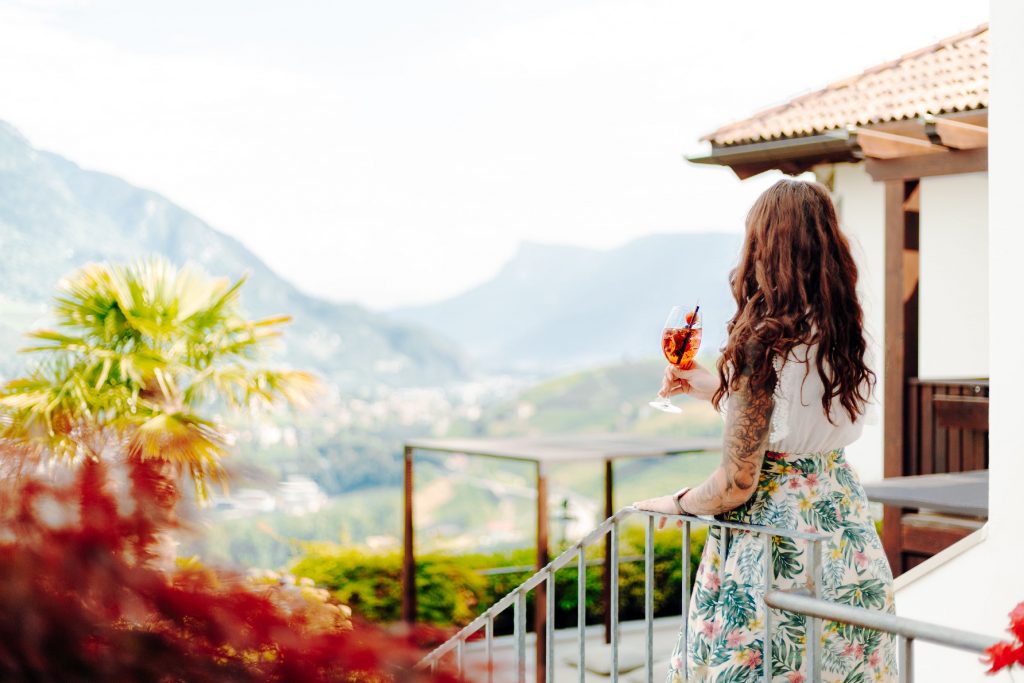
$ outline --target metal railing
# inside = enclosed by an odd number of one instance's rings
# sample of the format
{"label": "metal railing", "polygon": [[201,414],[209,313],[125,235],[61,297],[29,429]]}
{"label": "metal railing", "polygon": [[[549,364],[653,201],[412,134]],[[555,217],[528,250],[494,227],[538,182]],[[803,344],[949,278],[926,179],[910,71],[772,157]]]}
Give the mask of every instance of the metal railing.
{"label": "metal railing", "polygon": [[[484,628],[487,682],[493,682],[494,618],[512,606],[513,614],[516,669],[516,681],[526,682],[526,596],[532,590],[546,581],[545,658],[545,682],[552,683],[554,663],[554,639],[555,573],[575,560],[578,567],[577,599],[578,661],[579,682],[585,683],[586,661],[585,634],[586,548],[611,534],[611,593],[608,608],[612,625],[610,649],[610,681],[617,683],[619,671],[619,526],[624,519],[632,515],[646,516],[644,559],[645,664],[646,680],[651,683],[654,679],[653,644],[654,520],[661,517],[682,521],[682,611],[687,614],[690,598],[689,561],[691,526],[695,524],[720,528],[721,561],[718,570],[724,571],[730,533],[737,531],[761,535],[764,544],[765,590],[770,590],[774,577],[771,548],[772,536],[806,541],[812,544],[809,566],[814,595],[820,597],[820,581],[822,544],[829,536],[794,530],[722,521],[713,518],[687,515],[668,515],[625,507],[606,520],[423,658],[416,666],[435,670],[443,656],[455,651],[455,671],[463,677],[465,643],[474,635]],[[808,657],[815,671],[820,667],[820,621],[812,616],[809,620]],[[770,636],[771,625],[767,609],[763,627],[765,647],[763,662],[766,679],[771,677]],[[683,619],[682,636],[684,653],[688,646],[687,620]]]}
{"label": "metal railing", "polygon": [[773,590],[766,593],[765,602],[770,607],[800,614],[819,619],[843,623],[889,633],[898,636],[899,677],[900,683],[906,683],[913,680],[913,642],[919,640],[966,651],[980,655],[997,642],[997,638],[885,613],[815,598],[802,593]]}
{"label": "metal railing", "polygon": [[[485,576],[501,575],[521,573],[531,573],[536,571],[536,565],[531,564],[529,565],[512,565],[479,569],[475,570],[478,575]],[[634,562],[639,562],[645,559],[643,555],[628,555],[619,557],[619,565]],[[586,560],[586,566],[599,566],[604,564],[603,558],[598,557]]]}
{"label": "metal railing", "polygon": [[[821,628],[824,620],[864,627],[898,635],[901,683],[913,680],[913,641],[920,640],[979,654],[996,642],[996,638],[821,599],[822,544],[829,536],[787,529],[721,521],[713,518],[684,515],[666,515],[625,507],[609,518],[420,660],[415,668],[436,670],[443,657],[454,651],[456,673],[465,677],[464,651],[467,640],[484,628],[487,683],[494,683],[494,623],[496,617],[511,606],[513,610],[516,681],[526,682],[526,596],[530,591],[547,581],[544,680],[553,683],[555,617],[555,573],[576,560],[578,575],[577,589],[578,681],[585,683],[586,567],[593,562],[585,559],[585,549],[611,533],[611,592],[609,608],[611,620],[610,682],[617,683],[619,672],[619,528],[622,520],[632,515],[646,515],[644,562],[645,680],[654,682],[653,629],[654,561],[654,520],[661,517],[682,521],[682,652],[687,652],[689,636],[687,618],[690,599],[689,561],[691,526],[697,524],[721,529],[719,571],[723,572],[730,534],[737,531],[761,535],[763,546],[765,603],[767,607],[802,614],[807,618],[806,656],[810,683],[819,683],[821,676]],[[772,536],[808,541],[812,546],[808,561],[810,592],[791,592],[773,589]],[[763,629],[762,671],[765,681],[772,681],[772,627],[771,610],[766,608]],[[683,680],[688,681],[688,670],[683,666]]]}

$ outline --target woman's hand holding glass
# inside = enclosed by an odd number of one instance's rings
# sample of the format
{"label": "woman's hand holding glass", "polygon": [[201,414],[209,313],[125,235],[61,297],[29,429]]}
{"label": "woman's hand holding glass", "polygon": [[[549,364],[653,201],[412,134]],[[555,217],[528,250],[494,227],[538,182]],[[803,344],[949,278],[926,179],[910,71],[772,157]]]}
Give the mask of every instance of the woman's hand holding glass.
{"label": "woman's hand holding glass", "polygon": [[659,396],[666,398],[681,394],[702,400],[710,401],[720,384],[718,377],[696,362],[692,362],[685,368],[670,364],[666,368]]}

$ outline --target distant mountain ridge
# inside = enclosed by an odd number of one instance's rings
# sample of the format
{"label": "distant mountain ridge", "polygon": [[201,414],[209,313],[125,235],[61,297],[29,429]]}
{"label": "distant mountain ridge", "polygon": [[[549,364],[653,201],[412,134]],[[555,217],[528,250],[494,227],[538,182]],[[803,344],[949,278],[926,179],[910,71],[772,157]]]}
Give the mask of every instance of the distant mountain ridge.
{"label": "distant mountain ridge", "polygon": [[212,228],[207,223],[157,193],[137,187],[108,174],[83,169],[59,155],[35,149],[16,129],[0,120],[0,282],[0,370],[6,375],[16,370],[20,363],[12,352],[25,342],[22,333],[44,321],[46,309],[61,276],[90,261],[124,261],[157,252],[178,264],[193,260],[212,275],[236,278],[247,272],[250,277],[243,291],[243,306],[254,316],[290,314],[295,320],[286,330],[284,358],[290,365],[313,370],[345,389],[377,385],[444,383],[465,375],[464,361],[455,347],[426,331],[351,304],[337,304],[304,294],[274,272],[239,241]]}
{"label": "distant mountain ridge", "polygon": [[427,326],[461,346],[485,367],[494,370],[562,371],[631,358],[658,356],[661,328],[671,305],[692,306],[699,297],[704,318],[703,349],[716,350],[725,339],[725,324],[735,308],[728,285],[728,274],[738,257],[741,240],[740,234],[700,232],[650,235],[609,250],[526,243],[494,278],[460,295],[435,304],[393,310],[396,319]]}

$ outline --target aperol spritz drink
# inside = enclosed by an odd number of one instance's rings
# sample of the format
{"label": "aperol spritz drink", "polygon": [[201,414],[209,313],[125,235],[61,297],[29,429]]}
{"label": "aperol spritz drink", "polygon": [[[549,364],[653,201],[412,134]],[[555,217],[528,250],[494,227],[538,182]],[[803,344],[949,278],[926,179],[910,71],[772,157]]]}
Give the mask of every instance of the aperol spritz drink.
{"label": "aperol spritz drink", "polygon": [[[692,310],[687,312],[683,307],[675,306],[671,309],[662,333],[662,350],[668,362],[682,368],[688,368],[691,364],[699,349],[702,335],[702,323],[699,312],[700,308],[699,304]],[[653,407],[666,412],[678,413],[682,410],[672,403],[668,397],[660,397],[648,403]]]}

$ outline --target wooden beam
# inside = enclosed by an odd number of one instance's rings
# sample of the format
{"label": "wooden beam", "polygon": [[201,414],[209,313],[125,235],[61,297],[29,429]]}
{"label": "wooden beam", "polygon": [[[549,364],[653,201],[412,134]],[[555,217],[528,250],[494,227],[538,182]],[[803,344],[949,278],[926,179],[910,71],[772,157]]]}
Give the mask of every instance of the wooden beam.
{"label": "wooden beam", "polygon": [[[885,344],[884,391],[884,477],[896,477],[908,474],[908,465],[906,461],[907,401],[908,378],[917,374],[918,321],[918,261],[916,257],[919,244],[919,213],[905,210],[905,205],[917,189],[918,181],[890,180],[885,182]],[[903,571],[903,554],[901,546],[901,519],[903,512],[900,507],[886,506],[883,519],[883,542],[894,576]]]}
{"label": "wooden beam", "polygon": [[867,157],[881,159],[893,159],[924,154],[944,153],[948,150],[944,147],[940,146],[923,139],[874,130],[857,129],[857,142],[863,152]]}
{"label": "wooden beam", "polygon": [[885,232],[884,239],[885,273],[884,376],[884,477],[903,476],[903,407],[905,391],[904,380],[905,375],[904,300],[905,260],[903,254],[905,241],[904,182],[896,180],[885,182]]}
{"label": "wooden beam", "polygon": [[903,205],[904,212],[920,212],[920,187],[918,184],[904,202]]}
{"label": "wooden beam", "polygon": [[988,147],[969,150],[951,150],[942,154],[925,154],[892,159],[875,159],[869,158],[865,160],[865,169],[875,181],[906,180],[934,176],[988,171]]}
{"label": "wooden beam", "polygon": [[934,129],[944,146],[957,149],[976,149],[988,147],[988,127],[942,118],[938,118],[928,123],[929,127],[934,125]]}

